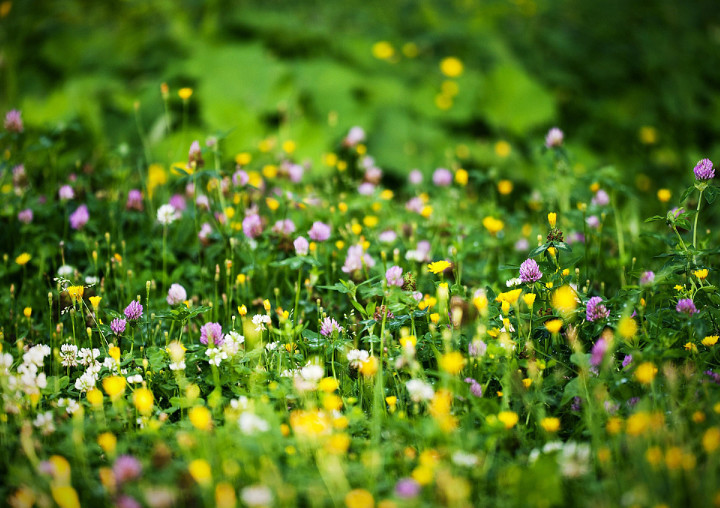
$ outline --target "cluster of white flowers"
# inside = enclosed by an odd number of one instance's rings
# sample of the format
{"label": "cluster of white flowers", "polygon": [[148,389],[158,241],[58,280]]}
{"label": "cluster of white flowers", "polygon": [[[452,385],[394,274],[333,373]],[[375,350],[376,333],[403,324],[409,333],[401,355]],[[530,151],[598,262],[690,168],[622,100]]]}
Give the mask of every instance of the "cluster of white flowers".
{"label": "cluster of white flowers", "polygon": [[85,367],[93,365],[97,363],[97,359],[100,355],[99,349],[95,348],[92,349],[88,348],[81,348],[77,353],[77,363]]}
{"label": "cluster of white flowers", "polygon": [[475,455],[461,450],[457,450],[452,456],[452,462],[456,465],[469,468],[474,467],[478,464],[478,457]]}
{"label": "cluster of white flowers", "polygon": [[257,314],[252,317],[252,322],[256,327],[256,331],[261,331],[266,330],[266,324],[271,324],[271,318],[267,315]]}
{"label": "cluster of white flowers", "polygon": [[273,497],[272,492],[266,485],[253,485],[244,488],[241,492],[241,497],[243,502],[250,507],[259,507],[272,505]]}
{"label": "cluster of white flowers", "polygon": [[433,387],[430,384],[418,379],[413,379],[406,382],[406,387],[413,401],[416,402],[431,400],[435,395]]}
{"label": "cluster of white flowers", "polygon": [[518,286],[522,284],[522,280],[519,278],[512,278],[506,281],[506,287],[509,287],[507,288]]}
{"label": "cluster of white flowers", "polygon": [[270,351],[274,351],[278,349],[281,345],[282,344],[278,341],[273,341],[275,342],[270,342],[265,346],[266,350]]}
{"label": "cluster of white flowers", "polygon": [[349,351],[346,356],[348,361],[350,362],[350,366],[357,369],[366,361],[369,359],[369,352],[365,350],[360,350],[354,349]]}
{"label": "cluster of white flowers", "polygon": [[77,366],[77,356],[78,350],[77,346],[70,344],[62,344],[60,352],[61,362],[62,366],[67,367],[73,367]]}
{"label": "cluster of white flowers", "polygon": [[59,408],[65,408],[68,414],[73,414],[80,409],[80,405],[76,400],[68,398],[60,398],[57,402]]}
{"label": "cluster of white flowers", "polygon": [[534,463],[538,458],[540,453],[547,454],[558,452],[557,459],[560,470],[563,476],[571,478],[576,478],[586,474],[590,471],[590,446],[586,443],[578,443],[571,441],[564,443],[560,441],[553,441],[545,444],[541,450],[537,449],[532,450],[528,456],[528,460],[530,464]]}
{"label": "cluster of white flowers", "polygon": [[4,375],[8,375],[10,372],[10,368],[14,360],[10,353],[0,353],[0,374]]}
{"label": "cluster of white flowers", "polygon": [[116,361],[110,357],[105,358],[102,363],[98,361],[100,354],[99,348],[82,348],[78,350],[75,346],[69,345],[66,350],[68,359],[74,356],[76,365],[81,365],[86,367],[85,371],[75,382],[75,388],[81,392],[85,392],[94,388],[99,378],[99,372],[104,366],[113,372],[117,372],[119,368]]}
{"label": "cluster of white flowers", "polygon": [[[51,355],[51,350],[49,346],[43,344],[34,346],[26,351],[23,355],[23,361],[17,368],[16,375],[9,375],[8,380],[9,392],[15,392],[15,398],[17,399],[21,397],[23,393],[27,395],[36,395],[47,386],[47,382],[46,375],[39,370],[43,367],[45,357]],[[10,374],[9,368],[12,364],[12,356],[3,355],[2,363],[4,372]]]}
{"label": "cluster of white flowers", "polygon": [[238,424],[242,433],[249,435],[255,434],[261,432],[267,432],[270,427],[267,421],[249,411],[245,411],[238,417]]}
{"label": "cluster of white flowers", "polygon": [[33,425],[40,430],[43,435],[47,435],[52,434],[55,430],[53,419],[52,410],[47,412],[38,414],[36,418],[33,422]]}
{"label": "cluster of white flowers", "polygon": [[130,384],[139,384],[143,382],[143,378],[141,374],[136,374],[127,377],[127,382]]}
{"label": "cluster of white flowers", "polygon": [[245,341],[245,337],[234,331],[230,331],[225,335],[224,340],[222,347],[223,351],[230,357],[234,357],[240,350],[241,346]]}
{"label": "cluster of white flowers", "polygon": [[294,387],[300,392],[315,390],[319,381],[325,376],[325,369],[321,366],[310,363],[298,371],[294,377]]}
{"label": "cluster of white flowers", "polygon": [[209,357],[208,362],[213,365],[219,366],[222,361],[228,358],[228,354],[224,350],[220,348],[208,348],[206,351],[206,355]]}

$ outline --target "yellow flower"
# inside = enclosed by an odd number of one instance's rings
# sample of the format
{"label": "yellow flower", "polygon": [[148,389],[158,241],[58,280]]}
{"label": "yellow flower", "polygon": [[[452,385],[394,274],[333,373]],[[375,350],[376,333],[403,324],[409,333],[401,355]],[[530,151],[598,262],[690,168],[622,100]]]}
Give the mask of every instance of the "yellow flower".
{"label": "yellow flower", "polygon": [[463,73],[464,67],[462,62],[458,58],[454,57],[445,57],[440,63],[440,69],[443,74],[448,77],[453,78],[459,77]]}
{"label": "yellow flower", "polygon": [[266,298],[263,302],[264,309],[268,312],[269,312],[271,308],[271,304],[269,300],[267,299]]}
{"label": "yellow flower", "polygon": [[702,344],[708,347],[711,346],[715,345],[718,341],[719,336],[715,335],[713,336],[707,336],[702,340]]}
{"label": "yellow flower", "polygon": [[455,180],[459,185],[463,186],[467,185],[469,177],[468,171],[464,169],[461,168],[456,171],[455,176]]}
{"label": "yellow flower", "polygon": [[135,390],[133,399],[135,408],[143,415],[148,415],[152,410],[154,399],[153,393],[147,388],[142,387]]}
{"label": "yellow flower", "polygon": [[529,293],[522,296],[525,303],[527,307],[532,307],[537,296],[533,293]]}
{"label": "yellow flower", "polygon": [[503,314],[503,315],[507,316],[509,315],[510,305],[508,301],[502,301],[501,306],[501,310]]}
{"label": "yellow flower", "polygon": [[497,419],[502,422],[506,429],[510,429],[514,427],[517,423],[519,418],[516,412],[510,411],[502,411],[497,415]]}
{"label": "yellow flower", "polygon": [[395,53],[394,47],[387,41],[377,41],[372,47],[372,53],[375,58],[382,60],[387,60],[393,57]]}
{"label": "yellow flower", "polygon": [[702,439],[702,443],[703,447],[707,453],[712,453],[720,447],[720,428],[716,427],[709,427],[704,434]]}
{"label": "yellow flower", "polygon": [[403,348],[414,347],[415,347],[417,343],[417,338],[413,335],[407,335],[409,336],[401,337],[399,342]]}
{"label": "yellow flower", "polygon": [[212,416],[210,412],[206,407],[202,406],[194,406],[188,413],[189,419],[193,426],[200,430],[206,431],[211,429],[213,424],[212,420]]}
{"label": "yellow flower", "polygon": [[294,140],[287,140],[282,143],[282,150],[286,153],[291,154],[295,151],[297,146]]}
{"label": "yellow flower", "polygon": [[563,321],[560,319],[554,319],[552,320],[546,321],[544,324],[545,327],[549,332],[553,334],[557,334],[559,332],[563,325]]}
{"label": "yellow flower", "polygon": [[432,215],[433,211],[433,207],[429,205],[426,205],[422,208],[420,213],[422,217],[427,218],[428,218]]}
{"label": "yellow flower", "polygon": [[374,508],[375,504],[374,499],[371,493],[364,489],[354,489],[347,493],[345,497],[345,504],[347,508]]}
{"label": "yellow flower", "polygon": [[661,449],[657,446],[652,446],[646,450],[645,457],[647,461],[652,467],[656,467],[663,462],[663,454]]}
{"label": "yellow flower", "polygon": [[503,195],[508,195],[512,192],[514,187],[512,182],[509,180],[505,179],[500,181],[497,183],[498,192]]}
{"label": "yellow flower", "polygon": [[121,376],[110,376],[105,378],[104,377],[102,384],[105,391],[112,400],[116,399],[123,394],[125,389],[126,381],[125,377]]}
{"label": "yellow flower", "polygon": [[522,292],[522,289],[516,289],[501,293],[497,296],[496,301],[502,302],[506,302],[511,305],[515,305],[517,302]]}
{"label": "yellow flower", "polygon": [[630,416],[627,420],[626,431],[628,435],[633,436],[637,436],[643,434],[648,428],[651,422],[650,416],[647,412],[641,411]]}
{"label": "yellow flower", "polygon": [[331,436],[328,440],[325,445],[325,449],[330,453],[335,454],[344,454],[348,449],[351,443],[351,439],[347,434],[343,433],[339,433]]}
{"label": "yellow flower", "polygon": [[327,394],[323,399],[323,408],[327,411],[338,411],[343,407],[342,399],[338,396],[334,394]]}
{"label": "yellow flower", "polygon": [[439,313],[433,313],[429,316],[430,318],[432,323],[437,324],[439,321],[440,317]]}
{"label": "yellow flower", "polygon": [[66,290],[71,299],[74,306],[78,301],[82,300],[84,293],[84,286],[69,286]]}
{"label": "yellow flower", "polygon": [[30,260],[31,256],[28,252],[24,252],[18,256],[15,260],[15,261],[18,265],[23,266],[27,264]]}
{"label": "yellow flower", "polygon": [[278,200],[274,198],[270,197],[269,197],[267,198],[266,199],[266,203],[268,207],[271,211],[274,211],[278,209],[280,204]]}
{"label": "yellow flower", "polygon": [[238,307],[238,311],[241,316],[245,316],[247,313],[248,312],[246,306],[244,305],[242,305]]}
{"label": "yellow flower", "polygon": [[364,217],[363,222],[363,223],[366,227],[371,228],[375,227],[378,223],[380,219],[376,216],[370,215]]}
{"label": "yellow flower", "polygon": [[375,356],[371,356],[360,364],[359,371],[366,377],[371,377],[377,372],[379,364],[378,360]]}
{"label": "yellow flower", "polygon": [[121,361],[120,360],[121,353],[120,348],[116,346],[109,347],[108,354],[117,362]]}
{"label": "yellow flower", "polygon": [[116,448],[117,440],[116,436],[109,432],[105,432],[98,435],[97,441],[98,445],[102,448],[105,453],[109,454],[113,454]]}
{"label": "yellow flower", "polygon": [[90,302],[94,310],[97,311],[97,310],[102,299],[102,297],[98,296],[92,296],[90,297],[89,298]]}
{"label": "yellow flower", "polygon": [[452,375],[456,375],[461,372],[465,365],[466,361],[462,354],[456,351],[454,352],[450,352],[445,354],[440,357],[438,362],[440,369]]}
{"label": "yellow flower", "polygon": [[609,434],[613,435],[617,434],[622,430],[623,420],[618,417],[610,417],[606,425],[606,429]]}
{"label": "yellow flower", "polygon": [[531,386],[533,381],[532,380],[531,378],[524,378],[522,381],[524,387],[527,389]]}
{"label": "yellow flower", "polygon": [[569,286],[565,285],[554,291],[552,297],[552,307],[563,314],[568,314],[575,310],[577,303],[576,295],[573,289]]}
{"label": "yellow flower", "polygon": [[555,212],[550,212],[552,213],[548,213],[547,219],[551,228],[555,228],[556,227],[557,215]]}
{"label": "yellow flower", "polygon": [[428,265],[428,270],[434,274],[437,274],[443,272],[452,266],[450,262],[443,260],[439,261],[433,262]]}
{"label": "yellow flower", "polygon": [[504,227],[504,221],[500,220],[489,216],[484,218],[482,222],[484,227],[488,230],[488,232],[494,235],[501,231]]}
{"label": "yellow flower", "polygon": [[672,195],[671,191],[668,189],[662,188],[664,189],[659,189],[657,192],[657,197],[660,202],[665,203],[669,201],[671,199]]}
{"label": "yellow flower", "polygon": [[102,406],[104,397],[101,391],[95,388],[93,388],[87,392],[86,397],[89,403],[96,408]]}
{"label": "yellow flower", "polygon": [[657,131],[654,127],[650,126],[642,126],[639,130],[638,135],[640,140],[642,144],[651,145],[657,143]]}
{"label": "yellow flower", "polygon": [[199,484],[204,486],[210,483],[212,478],[212,474],[210,464],[206,460],[202,459],[195,459],[188,465],[188,470],[193,479]]}
{"label": "yellow flower", "polygon": [[180,98],[184,101],[186,101],[190,98],[193,93],[193,89],[191,88],[185,87],[178,90],[178,94]]}
{"label": "yellow flower", "polygon": [[242,153],[238,153],[235,157],[235,160],[236,164],[243,166],[244,166],[250,163],[252,159],[252,155],[250,153],[246,152],[240,152]]}
{"label": "yellow flower", "polygon": [[80,508],[79,498],[76,491],[72,486],[66,485],[53,485],[51,488],[51,493],[53,498],[60,508]]}
{"label": "yellow flower", "polygon": [[415,468],[411,474],[412,478],[419,484],[424,486],[430,484],[433,479],[434,473],[432,468],[424,465],[422,465]]}
{"label": "yellow flower", "polygon": [[59,455],[53,455],[48,459],[53,467],[53,478],[55,483],[59,485],[66,485],[70,483],[71,477],[71,468],[67,459]]}
{"label": "yellow flower", "polygon": [[487,308],[488,304],[488,300],[486,296],[484,295],[480,295],[478,296],[473,298],[472,303],[473,301],[473,304],[479,312],[483,311]]}
{"label": "yellow flower", "polygon": [[618,332],[622,337],[626,339],[630,339],[635,336],[637,332],[638,326],[636,321],[632,318],[627,316],[620,319],[618,326]]}
{"label": "yellow flower", "polygon": [[23,313],[25,317],[29,319],[31,317],[32,313],[32,308],[30,307],[26,307],[23,309]]}
{"label": "yellow flower", "polygon": [[554,433],[558,431],[560,427],[560,422],[559,418],[555,417],[547,417],[542,419],[540,423],[544,430],[549,433]]}
{"label": "yellow flower", "polygon": [[637,367],[634,374],[637,381],[643,384],[648,384],[652,383],[658,371],[657,367],[651,362],[644,362]]}
{"label": "yellow flower", "polygon": [[698,279],[703,280],[707,278],[708,274],[708,269],[700,269],[693,272],[693,276],[694,274]]}
{"label": "yellow flower", "polygon": [[320,381],[318,385],[318,389],[322,391],[327,393],[331,393],[338,389],[339,385],[338,381],[332,377],[325,377]]}
{"label": "yellow flower", "polygon": [[386,403],[391,407],[395,407],[397,403],[397,396],[389,396],[385,398]]}
{"label": "yellow flower", "polygon": [[215,492],[215,504],[216,508],[235,508],[237,502],[235,490],[233,486],[226,482],[221,482],[216,485]]}

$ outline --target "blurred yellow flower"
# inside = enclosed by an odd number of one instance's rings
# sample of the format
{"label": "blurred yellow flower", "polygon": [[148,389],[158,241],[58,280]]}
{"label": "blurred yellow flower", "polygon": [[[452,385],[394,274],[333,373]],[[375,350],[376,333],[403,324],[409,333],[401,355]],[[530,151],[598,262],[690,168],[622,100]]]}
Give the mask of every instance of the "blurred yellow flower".
{"label": "blurred yellow flower", "polygon": [[178,95],[183,101],[187,101],[192,95],[193,93],[193,89],[188,87],[183,87],[185,88],[180,88],[178,91]]}
{"label": "blurred yellow flower", "polygon": [[188,413],[188,417],[190,421],[194,427],[200,430],[207,431],[211,429],[213,424],[212,420],[212,416],[210,412],[206,407],[202,406],[194,406]]}
{"label": "blurred yellow flower", "polygon": [[515,289],[509,291],[500,293],[496,298],[496,301],[502,302],[506,302],[511,305],[515,305],[517,302],[522,292],[522,289]]}
{"label": "blurred yellow flower", "polygon": [[371,377],[377,372],[379,365],[378,359],[374,356],[370,356],[369,358],[364,361],[360,364],[359,371],[366,377]]}
{"label": "blurred yellow flower", "polygon": [[557,432],[560,428],[560,422],[559,418],[555,417],[547,417],[542,419],[540,423],[544,430],[549,433],[553,433]]}
{"label": "blurred yellow flower", "polygon": [[547,217],[551,229],[556,227],[557,215],[555,212],[550,212]]}
{"label": "blurred yellow flower", "polygon": [[464,169],[460,168],[455,173],[455,180],[458,184],[463,186],[467,185],[469,177],[468,171]]}
{"label": "blurred yellow flower", "polygon": [[25,307],[23,310],[23,314],[25,317],[29,319],[31,317],[32,313],[32,308],[30,307]]}
{"label": "blurred yellow flower", "polygon": [[370,492],[364,489],[354,489],[347,493],[345,497],[345,504],[347,508],[374,508],[375,504],[374,498]]}
{"label": "blurred yellow flower", "polygon": [[109,432],[104,432],[99,434],[97,438],[97,443],[105,453],[112,455],[116,449],[117,439],[113,433]]}
{"label": "blurred yellow flower", "polygon": [[627,316],[620,319],[618,326],[618,332],[622,337],[626,339],[630,339],[634,337],[637,332],[638,327],[637,322],[632,318]]}
{"label": "blurred yellow flower", "polygon": [[482,222],[483,226],[487,229],[490,234],[495,235],[499,232],[504,228],[504,223],[501,219],[496,219],[490,216],[486,216]]}
{"label": "blurred yellow flower", "polygon": [[638,133],[640,141],[644,144],[649,145],[655,144],[657,141],[657,131],[654,127],[650,126],[643,126],[639,129],[639,133]]}
{"label": "blurred yellow flower", "polygon": [[90,297],[89,298],[90,302],[94,310],[97,311],[97,310],[102,299],[102,297],[98,296],[92,296]]}
{"label": "blurred yellow flower", "polygon": [[72,486],[66,485],[53,485],[51,488],[51,493],[53,498],[60,508],[80,508],[80,504],[78,495],[76,491]]}
{"label": "blurred yellow flower", "polygon": [[371,228],[375,227],[379,222],[379,218],[376,216],[372,215],[364,216],[363,223],[366,227]]}
{"label": "blurred yellow flower", "polygon": [[297,147],[295,141],[291,140],[287,140],[282,143],[282,150],[286,153],[290,154],[294,153]]}
{"label": "blurred yellow flower", "polygon": [[637,381],[643,384],[648,384],[652,383],[657,374],[658,370],[656,366],[651,362],[644,362],[636,368],[634,375]]}
{"label": "blurred yellow flower", "polygon": [[252,155],[250,153],[246,152],[240,152],[242,153],[238,153],[235,157],[235,163],[241,166],[244,166],[250,163],[252,159]]}
{"label": "blurred yellow flower", "polygon": [[235,508],[237,502],[235,490],[233,486],[226,482],[219,482],[215,488],[215,504],[216,508]]}
{"label": "blurred yellow flower", "polygon": [[267,197],[269,198],[266,198],[266,204],[271,211],[274,211],[278,209],[280,205],[279,201],[276,199],[271,197]]}
{"label": "blurred yellow flower", "polygon": [[438,361],[440,369],[452,375],[456,375],[462,371],[466,363],[466,360],[460,352],[454,351],[441,355]]}
{"label": "blurred yellow flower", "polygon": [[92,406],[96,407],[102,406],[104,397],[102,393],[99,389],[93,388],[87,392],[86,397],[88,401]]}
{"label": "blurred yellow flower", "polygon": [[123,376],[110,376],[103,379],[102,384],[104,390],[109,397],[113,400],[117,399],[119,397],[124,393],[126,384],[126,378]]}
{"label": "blurred yellow flower", "polygon": [[504,158],[508,157],[511,152],[511,145],[507,141],[501,140],[494,145],[494,150],[497,156]]}
{"label": "blurred yellow flower", "polygon": [[575,292],[569,285],[564,285],[553,292],[551,300],[553,308],[564,314],[568,314],[574,311],[578,304]]}
{"label": "blurred yellow flower", "polygon": [[707,453],[712,453],[720,447],[720,428],[716,427],[709,427],[705,432],[702,439],[702,443],[703,447]]}
{"label": "blurred yellow flower", "polygon": [[660,202],[665,203],[669,201],[671,199],[672,195],[671,191],[668,189],[662,188],[664,189],[659,189],[657,192],[657,197]]}
{"label": "blurred yellow flower", "polygon": [[522,296],[525,303],[527,307],[532,307],[536,298],[536,294],[532,293],[529,293]]}
{"label": "blurred yellow flower", "polygon": [[212,478],[211,466],[206,460],[202,459],[195,459],[190,463],[188,467],[188,471],[194,480],[199,484],[204,486],[209,484],[211,482]]}
{"label": "blurred yellow flower", "polygon": [[372,53],[374,57],[378,59],[385,60],[389,59],[393,57],[395,53],[394,47],[387,41],[379,41],[372,45]]}
{"label": "blurred yellow flower", "polygon": [[27,252],[23,252],[18,256],[16,257],[15,261],[18,265],[23,266],[27,264],[31,259],[31,255]]}
{"label": "blurred yellow flower", "polygon": [[563,321],[560,319],[554,319],[552,320],[546,321],[544,324],[545,327],[549,332],[553,334],[557,334],[559,332],[563,325]]}
{"label": "blurred yellow flower", "polygon": [[512,182],[509,180],[504,179],[498,182],[497,186],[498,190],[499,193],[503,195],[508,195],[512,192],[514,187]]}
{"label": "blurred yellow flower", "polygon": [[497,415],[497,419],[504,425],[506,429],[510,429],[514,427],[517,423],[519,419],[518,414],[512,411],[502,411]]}
{"label": "blurred yellow flower", "polygon": [[440,69],[443,74],[448,77],[453,78],[459,77],[463,73],[464,67],[462,62],[458,58],[450,56],[443,59],[440,63]]}
{"label": "blurred yellow flower", "polygon": [[152,410],[154,402],[154,397],[152,392],[148,389],[144,387],[142,387],[135,390],[133,398],[134,405],[138,412],[144,415],[148,415]]}

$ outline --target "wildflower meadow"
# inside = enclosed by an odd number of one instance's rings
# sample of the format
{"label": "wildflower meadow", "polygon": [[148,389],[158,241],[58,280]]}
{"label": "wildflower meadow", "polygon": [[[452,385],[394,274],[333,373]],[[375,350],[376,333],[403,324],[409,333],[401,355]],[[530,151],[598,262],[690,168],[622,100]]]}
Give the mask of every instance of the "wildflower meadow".
{"label": "wildflower meadow", "polygon": [[[603,164],[574,140],[578,123],[545,121],[513,136],[500,129],[477,142],[455,143],[448,137],[434,164],[386,162],[387,142],[373,135],[371,116],[348,109],[339,124],[329,117],[321,142],[307,133],[320,128],[282,114],[273,130],[252,123],[232,128],[256,130],[240,138],[197,120],[219,89],[199,87],[170,74],[153,82],[152,92],[129,103],[124,115],[132,127],[121,142],[97,143],[92,127],[82,121],[37,121],[41,105],[31,101],[3,110],[0,134],[0,447],[0,504],[15,507],[339,506],[344,507],[655,507],[720,506],[720,309],[716,150],[664,159],[673,176],[655,178],[620,159]],[[474,72],[468,60],[446,53],[431,62],[443,90],[425,103],[437,113],[452,111],[465,75]],[[423,56],[376,39],[363,49],[377,66]],[[659,144],[657,127],[644,126],[638,138],[626,140],[649,153]],[[10,20],[17,3],[2,2],[0,21]],[[145,122],[143,107],[158,112],[154,125]]]}

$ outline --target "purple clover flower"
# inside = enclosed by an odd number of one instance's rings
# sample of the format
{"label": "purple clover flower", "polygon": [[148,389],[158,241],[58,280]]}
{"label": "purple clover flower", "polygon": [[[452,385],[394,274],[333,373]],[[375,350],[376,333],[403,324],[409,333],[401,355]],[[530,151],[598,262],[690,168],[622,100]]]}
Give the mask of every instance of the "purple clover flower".
{"label": "purple clover flower", "polygon": [[143,311],[143,306],[137,300],[133,300],[124,310],[124,314],[128,320],[134,321],[139,320],[142,315]]}
{"label": "purple clover flower", "polygon": [[594,345],[591,351],[591,355],[590,364],[594,367],[598,367],[603,361],[604,357],[606,353],[609,348],[609,344],[604,338],[600,338]]}
{"label": "purple clover flower", "polygon": [[626,368],[632,363],[633,359],[632,355],[630,354],[626,355],[625,355],[622,362],[622,368],[624,369]]}
{"label": "purple clover flower", "polygon": [[467,377],[464,381],[470,385],[470,391],[474,396],[479,398],[482,397],[482,385],[479,383],[473,378]]}
{"label": "purple clover flower", "polygon": [[143,200],[141,191],[137,189],[132,189],[128,192],[128,196],[126,204],[126,209],[129,210],[133,209],[139,211],[143,211]]}
{"label": "purple clover flower", "polygon": [[709,180],[714,178],[715,172],[712,161],[706,158],[700,160],[694,168],[694,172],[695,178],[699,181],[704,181]]}
{"label": "purple clover flower", "polygon": [[21,133],[24,129],[23,122],[21,116],[21,112],[14,109],[6,113],[4,123],[4,127],[7,131],[12,132]]}
{"label": "purple clover flower", "polygon": [[403,270],[400,266],[391,266],[386,272],[386,278],[388,286],[394,286],[401,287],[404,285]]}
{"label": "purple clover flower", "polygon": [[395,489],[395,493],[399,498],[408,499],[417,497],[420,492],[421,488],[420,484],[416,480],[412,478],[401,478],[396,484]]}
{"label": "purple clover flower", "polygon": [[168,295],[166,300],[169,305],[176,305],[183,302],[187,299],[187,293],[185,289],[181,284],[173,283],[168,291]]}
{"label": "purple clover flower", "polygon": [[89,220],[89,214],[87,206],[84,204],[82,204],[70,215],[69,220],[72,229],[78,230],[85,226]]}
{"label": "purple clover flower", "polygon": [[450,186],[453,180],[453,175],[448,169],[444,168],[439,168],[434,171],[432,178],[433,182],[436,186]]}
{"label": "purple clover flower", "polygon": [[262,221],[259,215],[255,214],[249,214],[243,219],[242,224],[242,228],[243,232],[248,239],[253,239],[259,236],[262,232]]}
{"label": "purple clover flower", "polygon": [[71,185],[65,185],[61,186],[58,192],[59,200],[64,201],[74,199],[75,193]]}
{"label": "purple clover flower", "polygon": [[641,276],[639,282],[640,286],[649,286],[653,284],[655,277],[655,276],[654,272],[650,271],[645,271]]}
{"label": "purple clover flower", "polygon": [[319,221],[315,221],[312,226],[308,233],[311,240],[316,241],[325,241],[329,239],[331,232],[330,226],[324,223]]}
{"label": "purple clover flower", "polygon": [[334,318],[325,317],[321,325],[320,334],[326,337],[331,335],[336,330],[339,334],[344,330],[337,322]]}
{"label": "purple clover flower", "polygon": [[562,145],[564,138],[564,134],[562,130],[557,127],[552,127],[548,132],[545,138],[545,146],[548,148],[554,148],[559,147]]}
{"label": "purple clover flower", "polygon": [[591,203],[598,206],[607,206],[610,202],[610,198],[606,191],[600,188],[596,193],[594,197],[592,198]]}
{"label": "purple clover flower", "polygon": [[112,469],[116,480],[118,484],[121,484],[139,477],[142,471],[142,466],[138,459],[130,455],[120,455],[115,462]]}
{"label": "purple clover flower", "polygon": [[272,232],[281,235],[288,236],[296,231],[296,227],[294,223],[291,219],[285,219],[283,220],[278,220],[272,228]]}
{"label": "purple clover flower", "polygon": [[530,258],[521,264],[519,272],[521,281],[524,283],[533,283],[537,281],[542,277],[543,273],[540,271],[538,263],[534,259]]}
{"label": "purple clover flower", "polygon": [[294,240],[293,244],[295,248],[296,255],[300,256],[304,256],[308,254],[309,246],[308,240],[301,236],[299,236]]}
{"label": "purple clover flower", "polygon": [[588,322],[592,322],[604,319],[606,319],[610,314],[608,310],[602,302],[603,301],[601,297],[598,296],[590,298],[587,304],[586,313],[586,319]]}
{"label": "purple clover flower", "polygon": [[677,312],[686,314],[691,315],[698,312],[698,311],[692,299],[689,298],[679,299],[676,309]]}
{"label": "purple clover flower", "polygon": [[33,220],[33,212],[30,208],[23,210],[18,213],[18,219],[21,223],[26,224],[30,224]]}
{"label": "purple clover flower", "polygon": [[201,333],[200,342],[205,345],[215,345],[219,346],[223,344],[224,341],[221,324],[213,322],[209,322],[201,327]]}
{"label": "purple clover flower", "polygon": [[126,325],[126,319],[116,318],[111,322],[110,327],[113,333],[117,336],[121,335],[125,331]]}
{"label": "purple clover flower", "polygon": [[487,344],[483,341],[478,339],[471,341],[468,345],[468,355],[475,358],[484,356],[487,350]]}

